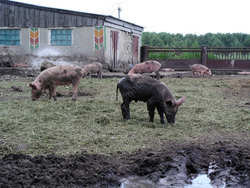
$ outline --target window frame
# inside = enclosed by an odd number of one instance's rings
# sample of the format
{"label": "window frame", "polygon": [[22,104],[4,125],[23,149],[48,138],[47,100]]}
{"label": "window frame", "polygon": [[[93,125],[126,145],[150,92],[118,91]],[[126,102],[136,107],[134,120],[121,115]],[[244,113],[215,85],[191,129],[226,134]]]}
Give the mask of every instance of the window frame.
{"label": "window frame", "polygon": [[[73,28],[50,28],[49,31],[50,29],[49,40],[49,45],[52,46],[59,46],[57,47],[62,46],[62,47],[69,46],[73,46]],[[56,39],[57,36],[55,36],[55,43],[53,43],[52,39],[53,35],[52,33],[53,31],[57,32],[60,31],[64,32],[64,30],[67,32],[71,31],[70,32],[70,37],[72,38],[68,41],[72,41],[71,42],[69,45],[67,42],[68,39],[65,39],[64,41],[63,37],[64,35],[66,36],[64,37],[69,37],[69,35],[67,34],[65,35],[65,34],[61,34],[61,35],[57,41],[57,37]],[[60,41],[62,42],[66,42],[66,44],[61,43],[60,45]],[[60,37],[61,37],[63,38],[61,39],[60,39]],[[58,33],[54,34],[57,35],[57,34]]]}
{"label": "window frame", "polygon": [[[3,46],[21,46],[21,29],[19,28],[0,28],[0,45]],[[7,33],[6,32],[8,32],[10,33],[8,41],[6,38],[6,36],[9,36],[5,34]],[[4,32],[6,33],[2,34],[2,32]],[[2,40],[2,35],[4,36]]]}

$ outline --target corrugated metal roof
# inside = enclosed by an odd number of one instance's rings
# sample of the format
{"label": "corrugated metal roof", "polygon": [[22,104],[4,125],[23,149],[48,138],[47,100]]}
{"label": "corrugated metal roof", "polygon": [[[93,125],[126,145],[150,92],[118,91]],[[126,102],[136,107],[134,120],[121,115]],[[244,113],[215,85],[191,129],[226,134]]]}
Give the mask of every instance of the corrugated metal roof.
{"label": "corrugated metal roof", "polygon": [[[74,27],[87,26],[103,26],[101,25],[107,26],[114,27],[121,30],[129,31],[133,32],[134,31],[141,33],[143,31],[143,27],[108,15],[104,15],[82,12],[75,11],[53,8],[40,6],[23,3],[12,1],[4,0],[0,0],[0,17],[5,18],[0,20],[0,27],[8,27],[12,26],[21,27],[31,27],[35,26],[40,27],[57,27],[61,26],[64,27],[66,26],[71,27],[76,26]],[[14,15],[16,10],[18,12],[18,16],[12,15],[10,19],[6,18],[12,13]],[[1,4],[10,5],[7,7],[2,8]],[[45,20],[41,20],[41,17],[44,17]],[[34,15],[32,19],[32,15]],[[29,11],[26,10],[29,9]]]}

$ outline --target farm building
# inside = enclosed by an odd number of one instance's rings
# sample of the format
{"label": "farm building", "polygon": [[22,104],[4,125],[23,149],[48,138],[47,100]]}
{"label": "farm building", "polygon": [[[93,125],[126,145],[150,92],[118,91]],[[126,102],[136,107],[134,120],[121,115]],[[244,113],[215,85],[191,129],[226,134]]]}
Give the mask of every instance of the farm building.
{"label": "farm building", "polygon": [[38,65],[45,60],[60,64],[62,62],[66,62],[83,66],[92,62],[97,61],[108,65],[112,68],[126,68],[130,64],[137,64],[140,60],[141,35],[144,27],[132,23],[121,20],[112,16],[102,15],[87,13],[44,7],[4,0],[0,0],[0,59],[11,59],[11,64],[16,63],[16,64],[27,63],[32,66]]}

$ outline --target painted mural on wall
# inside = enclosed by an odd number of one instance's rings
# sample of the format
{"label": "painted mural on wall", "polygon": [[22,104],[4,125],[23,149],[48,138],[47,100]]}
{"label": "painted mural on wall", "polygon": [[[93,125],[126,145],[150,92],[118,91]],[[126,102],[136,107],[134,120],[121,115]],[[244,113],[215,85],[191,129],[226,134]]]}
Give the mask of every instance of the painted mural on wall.
{"label": "painted mural on wall", "polygon": [[97,51],[103,48],[103,46],[106,51],[106,39],[105,34],[106,36],[106,31],[105,27],[95,27],[94,31],[95,35],[95,50],[97,50]]}
{"label": "painted mural on wall", "polygon": [[33,52],[37,51],[39,49],[40,41],[40,29],[36,27],[34,28],[30,28],[30,33],[29,31],[30,35],[30,51]]}

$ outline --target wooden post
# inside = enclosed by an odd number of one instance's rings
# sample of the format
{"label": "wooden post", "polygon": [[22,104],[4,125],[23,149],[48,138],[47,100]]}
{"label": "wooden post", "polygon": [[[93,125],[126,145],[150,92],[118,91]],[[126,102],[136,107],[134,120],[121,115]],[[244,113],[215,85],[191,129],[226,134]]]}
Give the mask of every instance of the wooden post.
{"label": "wooden post", "polygon": [[149,46],[141,46],[141,62],[147,61],[148,59],[148,50]]}
{"label": "wooden post", "polygon": [[201,64],[205,65],[206,67],[207,65],[207,46],[206,45],[202,45],[201,48],[202,48],[201,57]]}

